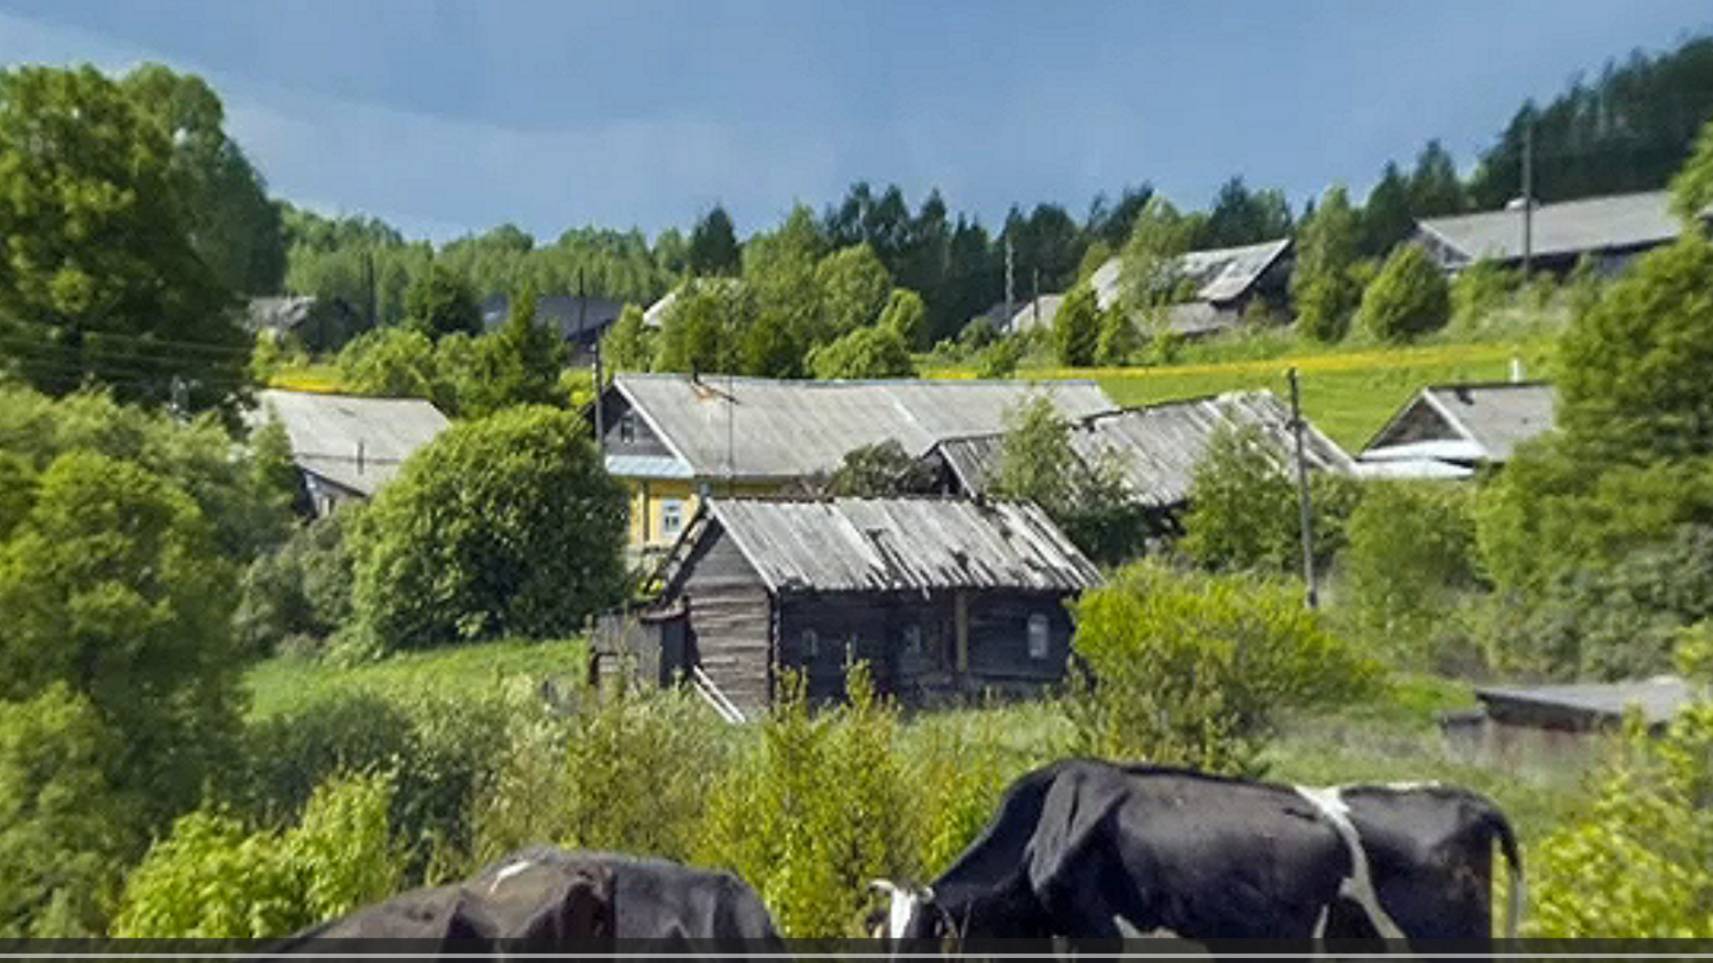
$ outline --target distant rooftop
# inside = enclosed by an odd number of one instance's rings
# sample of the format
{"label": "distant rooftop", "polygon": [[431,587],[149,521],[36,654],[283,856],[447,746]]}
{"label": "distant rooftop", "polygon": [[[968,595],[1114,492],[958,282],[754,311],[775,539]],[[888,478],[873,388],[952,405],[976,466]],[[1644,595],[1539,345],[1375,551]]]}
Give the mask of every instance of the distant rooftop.
{"label": "distant rooftop", "polygon": [[[1531,225],[1531,255],[1542,258],[1574,257],[1584,253],[1617,252],[1666,243],[1677,237],[1683,225],[1671,212],[1669,191],[1650,191],[1535,205]],[[1510,209],[1419,220],[1421,233],[1455,253],[1451,260],[1469,263],[1485,258],[1504,262],[1522,258],[1523,208]]]}
{"label": "distant rooftop", "polygon": [[448,426],[448,419],[431,403],[423,399],[362,397],[269,389],[258,392],[259,409],[251,415],[253,423],[264,423],[270,416],[279,418],[289,438],[295,465],[342,487],[369,496],[396,475],[404,461]]}
{"label": "distant rooftop", "polygon": [[[1179,259],[1178,270],[1199,284],[1196,300],[1218,303],[1232,300],[1246,292],[1291,245],[1290,237],[1255,244],[1188,252]],[[1090,277],[1100,308],[1105,310],[1118,300],[1121,294],[1122,259],[1115,255],[1102,264]]]}
{"label": "distant rooftop", "polygon": [[1485,687],[1476,689],[1475,696],[1488,707],[1489,714],[1502,714],[1506,704],[1524,707],[1560,711],[1583,717],[1592,722],[1608,722],[1620,719],[1630,706],[1636,706],[1650,725],[1666,724],[1693,699],[1694,694],[1686,680],[1665,676],[1652,679],[1609,683],[1589,683],[1524,687]]}

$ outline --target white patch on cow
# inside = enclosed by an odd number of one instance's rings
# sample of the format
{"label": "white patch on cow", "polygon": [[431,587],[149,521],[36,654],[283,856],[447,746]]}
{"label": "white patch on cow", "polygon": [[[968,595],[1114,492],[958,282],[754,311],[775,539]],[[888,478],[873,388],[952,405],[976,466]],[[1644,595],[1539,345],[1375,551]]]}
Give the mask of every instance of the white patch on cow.
{"label": "white patch on cow", "polygon": [[497,872],[490,887],[490,893],[496,892],[500,885],[510,878],[524,871],[533,863],[529,860],[523,860],[504,867]]}
{"label": "white patch on cow", "polygon": [[887,936],[892,939],[902,938],[924,902],[932,898],[932,890],[925,888],[919,891],[912,891],[908,887],[900,886],[887,880],[878,879],[871,881],[871,886],[888,894],[890,898],[887,925]]}
{"label": "white patch on cow", "polygon": [[1326,929],[1330,915],[1331,903],[1324,904],[1317,919],[1313,933],[1313,938],[1319,940],[1324,938]]}
{"label": "white patch on cow", "polygon": [[1116,914],[1113,919],[1114,924],[1123,939],[1144,938],[1149,934],[1145,934],[1132,924],[1121,914]]}
{"label": "white patch on cow", "polygon": [[1349,818],[1347,804],[1342,800],[1340,788],[1315,789],[1299,786],[1295,790],[1315,806],[1334,828],[1343,841],[1350,855],[1352,871],[1340,885],[1339,895],[1353,900],[1362,907],[1381,936],[1387,939],[1406,939],[1405,935],[1381,906],[1372,882],[1368,862],[1357,832]]}

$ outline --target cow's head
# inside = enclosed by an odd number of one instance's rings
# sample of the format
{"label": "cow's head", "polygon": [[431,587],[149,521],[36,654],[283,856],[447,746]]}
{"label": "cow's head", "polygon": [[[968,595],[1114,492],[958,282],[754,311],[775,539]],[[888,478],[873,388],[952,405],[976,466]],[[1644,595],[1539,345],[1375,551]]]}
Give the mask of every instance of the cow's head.
{"label": "cow's head", "polygon": [[955,936],[949,917],[937,903],[932,889],[897,884],[887,880],[875,880],[870,885],[887,895],[889,902],[884,917],[870,933],[890,941],[895,952],[928,952],[941,946],[943,942]]}

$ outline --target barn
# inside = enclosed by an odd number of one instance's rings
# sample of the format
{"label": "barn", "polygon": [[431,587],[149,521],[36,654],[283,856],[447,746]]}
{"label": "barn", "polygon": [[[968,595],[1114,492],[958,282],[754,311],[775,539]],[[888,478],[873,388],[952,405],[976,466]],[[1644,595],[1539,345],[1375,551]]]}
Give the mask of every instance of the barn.
{"label": "barn", "polygon": [[792,500],[748,498],[707,498],[660,568],[658,599],[650,608],[627,616],[628,628],[606,620],[596,650],[612,652],[618,638],[662,681],[687,674],[712,697],[750,715],[763,710],[780,696],[783,671],[801,671],[812,701],[841,697],[847,665],[867,661],[879,691],[908,706],[947,703],[984,694],[1027,695],[1063,679],[1073,630],[1065,600],[1098,583],[1101,575],[1036,505],[920,497],[916,498]]}

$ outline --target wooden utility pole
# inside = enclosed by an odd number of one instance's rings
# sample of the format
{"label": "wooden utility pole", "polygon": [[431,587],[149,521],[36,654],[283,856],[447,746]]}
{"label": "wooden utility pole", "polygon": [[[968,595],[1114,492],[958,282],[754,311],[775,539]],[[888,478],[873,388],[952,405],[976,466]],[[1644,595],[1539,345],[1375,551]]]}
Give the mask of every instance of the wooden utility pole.
{"label": "wooden utility pole", "polygon": [[1528,277],[1531,269],[1532,253],[1533,169],[1532,155],[1533,151],[1534,117],[1531,109],[1525,126],[1522,171],[1523,229],[1522,264],[1524,279]]}
{"label": "wooden utility pole", "polygon": [[[1005,309],[1004,316],[1001,320],[1001,329],[1008,328],[1012,320],[1014,308],[1014,252],[1011,238],[1008,234],[1005,240]],[[1009,333],[1007,330],[1001,333]]]}
{"label": "wooden utility pole", "polygon": [[1299,382],[1297,369],[1293,366],[1289,371],[1293,435],[1295,442],[1295,464],[1299,503],[1303,572],[1306,585],[1306,603],[1308,608],[1315,609],[1318,605],[1317,581],[1313,551],[1312,507],[1307,472],[1304,447],[1304,422],[1301,414]]}
{"label": "wooden utility pole", "polygon": [[[597,336],[594,340],[593,361],[593,398],[595,439],[598,451],[604,451],[604,414],[602,400],[604,385],[604,376],[601,352],[601,339]],[[586,332],[586,318],[587,304],[584,268],[578,267],[578,327],[577,336],[580,340]]]}

